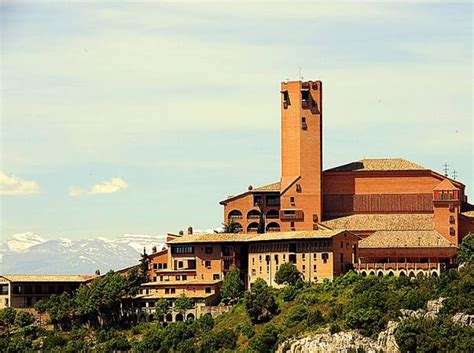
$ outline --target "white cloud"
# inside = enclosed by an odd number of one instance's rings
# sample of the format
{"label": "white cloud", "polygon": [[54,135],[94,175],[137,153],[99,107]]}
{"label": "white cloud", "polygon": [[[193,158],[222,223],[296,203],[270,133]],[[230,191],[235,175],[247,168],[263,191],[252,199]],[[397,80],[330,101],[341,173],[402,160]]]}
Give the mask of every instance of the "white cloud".
{"label": "white cloud", "polygon": [[118,192],[127,188],[129,184],[121,178],[113,178],[109,181],[106,181],[102,183],[94,185],[89,189],[78,188],[72,187],[69,192],[69,196],[74,197],[85,195],[108,194]]}
{"label": "white cloud", "polygon": [[29,195],[38,193],[40,189],[39,184],[35,181],[21,179],[15,176],[10,176],[6,175],[3,171],[0,171],[0,195]]}

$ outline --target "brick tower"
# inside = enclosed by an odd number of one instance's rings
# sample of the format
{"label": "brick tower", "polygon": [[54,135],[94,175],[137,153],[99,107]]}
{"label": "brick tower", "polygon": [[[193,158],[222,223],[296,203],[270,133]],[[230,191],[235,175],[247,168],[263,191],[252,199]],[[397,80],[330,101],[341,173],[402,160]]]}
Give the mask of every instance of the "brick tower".
{"label": "brick tower", "polygon": [[316,223],[322,220],[323,211],[322,205],[322,81],[291,81],[281,83],[282,102],[281,107],[281,154],[281,205],[280,218],[282,222],[282,230],[310,230],[316,227]]}

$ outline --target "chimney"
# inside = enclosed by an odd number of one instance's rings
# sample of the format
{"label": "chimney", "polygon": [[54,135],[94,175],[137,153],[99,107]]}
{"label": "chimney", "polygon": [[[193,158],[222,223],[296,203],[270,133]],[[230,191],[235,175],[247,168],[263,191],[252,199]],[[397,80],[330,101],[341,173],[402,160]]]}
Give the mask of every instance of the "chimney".
{"label": "chimney", "polygon": [[100,276],[100,271],[98,268],[95,272],[95,275]]}
{"label": "chimney", "polygon": [[188,233],[188,235],[192,235],[193,234],[193,230],[192,226],[189,226],[187,231]]}
{"label": "chimney", "polygon": [[155,246],[153,246],[152,251],[152,252],[154,255],[157,251],[157,247]]}
{"label": "chimney", "polygon": [[179,235],[184,235],[184,234],[183,230],[180,230],[179,233]]}
{"label": "chimney", "polygon": [[248,186],[248,191],[252,191],[253,190],[253,186],[251,185]]}

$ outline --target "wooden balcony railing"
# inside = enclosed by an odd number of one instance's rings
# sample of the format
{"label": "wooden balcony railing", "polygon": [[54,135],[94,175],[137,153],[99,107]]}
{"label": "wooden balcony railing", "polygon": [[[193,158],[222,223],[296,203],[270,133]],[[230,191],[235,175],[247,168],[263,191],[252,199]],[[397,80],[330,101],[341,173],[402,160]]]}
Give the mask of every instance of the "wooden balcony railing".
{"label": "wooden balcony railing", "polygon": [[357,270],[417,270],[438,270],[444,268],[444,264],[435,262],[431,263],[424,263],[404,262],[400,263],[394,262],[389,263],[360,263],[354,264],[354,269]]}

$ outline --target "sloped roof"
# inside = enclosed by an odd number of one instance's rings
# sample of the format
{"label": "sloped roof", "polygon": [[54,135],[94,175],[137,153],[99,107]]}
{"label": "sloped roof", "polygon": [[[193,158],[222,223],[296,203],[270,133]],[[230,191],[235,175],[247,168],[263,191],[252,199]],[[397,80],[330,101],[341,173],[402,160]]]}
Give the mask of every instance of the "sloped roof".
{"label": "sloped roof", "polygon": [[327,230],[302,231],[282,232],[275,232],[260,234],[244,234],[240,233],[234,234],[230,233],[219,233],[205,234],[185,235],[168,241],[169,244],[179,244],[202,243],[211,243],[216,242],[221,243],[244,242],[272,241],[285,240],[310,239],[326,238],[330,238],[345,231],[346,230],[336,229]]}
{"label": "sloped roof", "polygon": [[455,245],[451,243],[435,230],[405,230],[403,231],[377,231],[368,237],[359,242],[359,248],[435,248],[455,248]]}
{"label": "sloped roof", "polygon": [[429,170],[424,167],[407,160],[400,158],[386,158],[384,159],[364,159],[326,170],[325,172],[347,172],[370,171],[396,171],[419,170]]}
{"label": "sloped roof", "polygon": [[164,286],[175,285],[194,285],[199,286],[210,285],[214,285],[219,283],[223,281],[221,280],[210,280],[206,281],[198,279],[191,279],[193,280],[188,280],[178,281],[174,280],[170,281],[152,282],[143,283],[141,286],[146,287]]}
{"label": "sloped roof", "polygon": [[337,218],[322,222],[323,225],[333,229],[345,229],[349,231],[366,231],[389,230],[433,230],[433,218],[432,214],[358,214]]}
{"label": "sloped roof", "polygon": [[454,185],[449,179],[445,179],[437,185],[433,190],[459,190],[459,188]]}
{"label": "sloped roof", "polygon": [[279,192],[280,190],[280,182],[277,182],[270,184],[255,188],[251,191],[266,192]]}
{"label": "sloped roof", "polygon": [[97,275],[27,275],[5,274],[7,275],[0,275],[12,282],[84,282],[91,279],[98,277]]}

